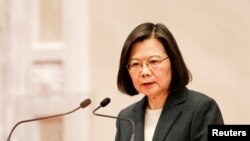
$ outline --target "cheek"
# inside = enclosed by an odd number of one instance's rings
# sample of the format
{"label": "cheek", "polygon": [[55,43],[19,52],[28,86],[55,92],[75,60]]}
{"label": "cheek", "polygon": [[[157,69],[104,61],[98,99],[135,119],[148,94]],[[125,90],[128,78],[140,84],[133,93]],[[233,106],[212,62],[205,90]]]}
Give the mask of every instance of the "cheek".
{"label": "cheek", "polygon": [[132,82],[135,88],[138,90],[140,82],[139,83],[139,79],[140,81],[139,76],[133,75],[130,74],[130,78],[132,79]]}
{"label": "cheek", "polygon": [[162,87],[166,87],[168,89],[170,85],[172,77],[172,74],[171,69],[164,69],[160,72],[162,73],[158,73],[156,74],[159,81],[160,85],[162,85]]}

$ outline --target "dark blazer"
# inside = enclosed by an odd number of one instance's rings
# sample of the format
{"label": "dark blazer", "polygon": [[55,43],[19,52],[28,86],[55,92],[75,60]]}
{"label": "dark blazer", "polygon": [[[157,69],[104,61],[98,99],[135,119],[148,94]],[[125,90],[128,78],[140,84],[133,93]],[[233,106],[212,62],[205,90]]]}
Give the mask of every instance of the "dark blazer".
{"label": "dark blazer", "polygon": [[[153,141],[207,141],[207,125],[212,124],[224,124],[221,112],[216,102],[211,98],[201,93],[189,90],[185,87],[177,91],[170,93],[165,103],[154,133],[153,137]],[[144,141],[144,122],[145,112],[147,103],[147,99],[145,96],[143,99],[135,103],[124,109],[119,113],[119,117],[127,118],[133,120],[135,124],[135,141]],[[117,120],[116,125],[117,126],[116,141],[130,141],[133,129],[131,123],[127,121],[123,120]]]}

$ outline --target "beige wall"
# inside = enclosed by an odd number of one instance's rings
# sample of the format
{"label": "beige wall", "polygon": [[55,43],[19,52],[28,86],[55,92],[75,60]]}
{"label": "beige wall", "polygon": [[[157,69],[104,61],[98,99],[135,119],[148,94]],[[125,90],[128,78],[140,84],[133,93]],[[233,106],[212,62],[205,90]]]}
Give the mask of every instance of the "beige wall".
{"label": "beige wall", "polygon": [[[248,91],[250,82],[250,55],[250,42],[249,38],[250,34],[250,8],[249,10],[250,1],[244,0],[237,1],[235,0],[206,0],[208,1],[192,0],[187,1],[179,0],[132,0],[126,1],[108,0],[102,1],[92,0],[90,9],[91,25],[91,41],[92,87],[95,93],[95,101],[93,105],[97,106],[99,101],[106,97],[110,97],[112,101],[105,109],[101,109],[99,112],[113,115],[117,115],[120,110],[141,97],[129,97],[119,93],[116,86],[116,78],[118,67],[119,56],[124,40],[132,29],[139,24],[146,21],[157,22],[161,22],[167,25],[175,36],[187,64],[193,75],[193,79],[188,88],[202,92],[214,98],[218,103],[222,111],[224,118],[226,124],[250,124],[250,96]],[[93,117],[93,141],[103,140],[113,140],[115,133],[115,120],[98,117]]]}
{"label": "beige wall", "polygon": [[[63,19],[62,21],[64,46],[60,48],[64,51],[31,52],[30,49],[34,43],[37,43],[36,39],[39,32],[37,27],[40,23],[36,20],[39,16],[38,12],[39,0],[10,0],[10,2],[5,0],[0,0],[0,51],[0,116],[0,130],[0,139],[5,140],[8,133],[11,127],[15,122],[22,119],[14,119],[24,113],[21,112],[16,115],[14,107],[17,103],[7,101],[13,98],[20,102],[19,97],[15,98],[15,94],[25,94],[30,91],[28,84],[30,71],[29,68],[32,59],[52,59],[57,58],[62,59],[65,65],[65,88],[64,93],[73,94],[80,93],[83,98],[89,96],[92,100],[92,105],[68,118],[71,122],[67,122],[64,128],[69,136],[65,137],[65,141],[75,139],[83,139],[94,141],[99,141],[101,140],[110,141],[114,140],[116,130],[115,127],[115,120],[92,115],[91,111],[99,105],[100,101],[106,97],[111,97],[111,103],[105,108],[99,109],[99,113],[107,114],[116,116],[120,110],[140,99],[142,96],[130,97],[122,94],[117,90],[116,83],[116,78],[119,62],[120,53],[125,39],[131,30],[140,23],[148,21],[156,23],[159,22],[166,24],[175,36],[187,64],[193,75],[194,79],[188,86],[191,89],[205,93],[217,101],[221,109],[226,124],[250,124],[250,98],[248,90],[250,77],[250,59],[249,55],[250,51],[250,41],[248,38],[250,35],[250,7],[249,9],[250,1],[246,0],[208,0],[204,1],[196,0],[107,0],[75,0],[73,1],[63,0]],[[35,132],[31,133],[23,126],[20,130],[35,137]],[[92,91],[85,95],[84,91]],[[62,98],[67,102],[71,100]],[[18,130],[14,135],[18,136]],[[63,104],[66,106],[72,106],[68,104]]]}

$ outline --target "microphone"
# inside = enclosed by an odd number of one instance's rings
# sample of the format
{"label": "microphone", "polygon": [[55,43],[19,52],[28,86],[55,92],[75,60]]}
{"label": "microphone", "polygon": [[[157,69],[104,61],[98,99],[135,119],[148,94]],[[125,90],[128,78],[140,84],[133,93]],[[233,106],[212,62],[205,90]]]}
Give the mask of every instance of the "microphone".
{"label": "microphone", "polygon": [[23,120],[15,124],[15,125],[12,129],[7,139],[7,141],[10,141],[11,140],[11,136],[13,132],[17,126],[23,123],[30,122],[34,121],[47,119],[52,118],[58,117],[62,116],[67,115],[76,111],[81,108],[84,108],[88,106],[91,102],[91,101],[90,99],[86,99],[80,103],[80,106],[75,109],[65,113],[52,115],[50,116],[48,116],[36,118],[25,120]]}
{"label": "microphone", "polygon": [[135,141],[135,125],[133,120],[131,119],[124,118],[120,117],[118,117],[107,115],[99,114],[95,112],[102,107],[103,107],[107,106],[110,102],[111,101],[110,98],[105,98],[96,109],[93,110],[93,114],[97,116],[105,117],[109,118],[113,118],[115,119],[127,121],[131,123],[132,125],[133,130],[132,133],[131,137],[131,141]]}

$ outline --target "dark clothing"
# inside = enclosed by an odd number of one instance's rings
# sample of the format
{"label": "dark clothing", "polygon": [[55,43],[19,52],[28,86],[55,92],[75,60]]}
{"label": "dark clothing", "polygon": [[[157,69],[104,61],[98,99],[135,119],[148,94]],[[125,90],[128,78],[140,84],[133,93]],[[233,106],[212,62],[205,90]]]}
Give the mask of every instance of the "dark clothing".
{"label": "dark clothing", "polygon": [[[153,141],[207,141],[207,136],[208,128],[207,130],[209,124],[224,124],[221,112],[216,102],[211,98],[201,93],[190,90],[185,87],[177,91],[170,93],[165,103],[154,133],[153,137]],[[124,109],[119,113],[119,117],[127,118],[133,120],[135,124],[135,141],[144,141],[144,122],[145,112],[147,104],[147,97],[144,97],[143,99],[135,103]],[[117,126],[116,141],[130,141],[133,129],[131,124],[127,121],[121,120],[117,120]]]}

